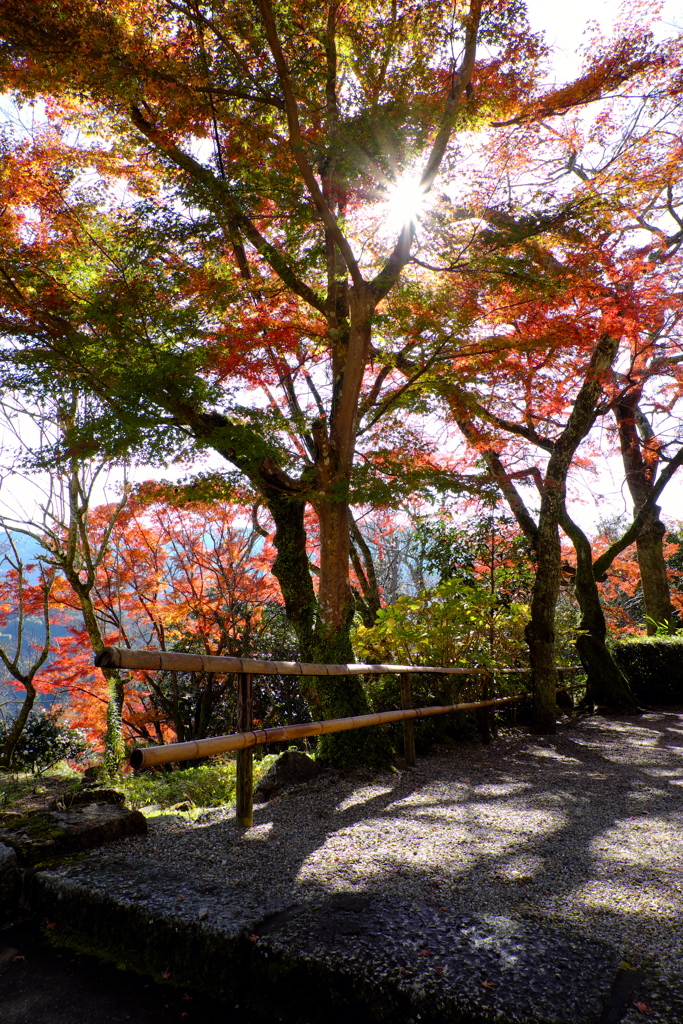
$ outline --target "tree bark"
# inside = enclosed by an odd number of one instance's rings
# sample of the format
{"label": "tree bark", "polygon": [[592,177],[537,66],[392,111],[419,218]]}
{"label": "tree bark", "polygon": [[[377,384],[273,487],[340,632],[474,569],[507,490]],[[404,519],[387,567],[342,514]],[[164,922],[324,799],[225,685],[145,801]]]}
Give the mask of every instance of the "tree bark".
{"label": "tree bark", "polygon": [[558,524],[558,504],[560,499],[553,482],[546,477],[541,503],[536,541],[537,568],[532,594],[530,611],[531,617],[525,629],[525,636],[529,649],[533,698],[532,732],[539,734],[551,734],[555,732],[557,708],[556,703],[556,693],[558,677],[555,661],[555,615],[561,580],[561,551]]}
{"label": "tree bark", "polygon": [[23,732],[30,713],[34,705],[37,694],[35,688],[30,681],[24,679],[23,683],[26,693],[19,714],[13,723],[7,735],[0,759],[0,768],[10,769],[14,752]]}
{"label": "tree bark", "polygon": [[[105,733],[105,769],[109,775],[115,775],[119,772],[121,763],[126,757],[123,733],[124,683],[119,671],[115,669],[100,669],[105,677],[107,688],[106,728]],[[98,654],[105,647],[91,595],[92,584],[83,584],[75,571],[62,565],[62,570],[79,601],[90,643],[94,654]]]}
{"label": "tree bark", "polygon": [[649,522],[637,539],[636,544],[646,619],[647,634],[656,634],[658,625],[665,624],[670,628],[674,628],[676,616],[671,600],[667,569],[663,547],[666,528],[659,518],[660,508],[655,505],[653,520]]}
{"label": "tree bark", "polygon": [[576,647],[587,677],[586,703],[606,710],[635,713],[637,708],[629,687],[628,681],[617,665],[606,645],[607,628],[596,581],[590,542],[584,533],[563,508],[561,512],[561,526],[574,545],[577,561],[575,584],[575,593],[581,612]]}
{"label": "tree bark", "polygon": [[[638,388],[626,395],[614,408],[626,481],[633,500],[635,513],[645,503],[652,493],[660,457],[657,440],[647,420],[640,410],[639,405],[642,389]],[[663,548],[663,542],[666,530],[660,518],[660,507],[653,505],[636,540],[637,554],[640,572],[647,630],[648,634],[655,634],[658,623],[673,626],[675,614],[671,601],[667,570]]]}
{"label": "tree bark", "polygon": [[274,543],[277,553],[271,570],[278,581],[284,602],[287,618],[294,630],[300,646],[302,659],[308,660],[308,655],[311,651],[317,611],[317,600],[312,582],[306,542],[307,538],[304,519],[306,502],[302,496],[293,496],[266,490],[266,503],[275,523]]}

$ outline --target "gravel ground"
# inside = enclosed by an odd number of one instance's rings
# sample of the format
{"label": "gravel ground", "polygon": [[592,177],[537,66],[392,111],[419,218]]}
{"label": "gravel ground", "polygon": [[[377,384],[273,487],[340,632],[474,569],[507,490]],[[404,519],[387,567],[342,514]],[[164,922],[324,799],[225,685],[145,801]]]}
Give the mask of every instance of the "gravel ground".
{"label": "gravel ground", "polygon": [[149,836],[127,840],[120,849],[154,865],[268,896],[283,905],[314,902],[338,893],[359,893],[392,901],[416,901],[458,912],[516,916],[604,942],[620,951],[625,961],[681,976],[683,964],[683,708],[671,708],[632,718],[583,717],[560,725],[555,737],[537,738],[519,732],[501,734],[489,747],[457,746],[420,760],[416,768],[397,773],[339,775],[332,771],[255,809],[253,829],[236,830],[232,811],[215,808],[193,825],[177,816],[151,820]]}

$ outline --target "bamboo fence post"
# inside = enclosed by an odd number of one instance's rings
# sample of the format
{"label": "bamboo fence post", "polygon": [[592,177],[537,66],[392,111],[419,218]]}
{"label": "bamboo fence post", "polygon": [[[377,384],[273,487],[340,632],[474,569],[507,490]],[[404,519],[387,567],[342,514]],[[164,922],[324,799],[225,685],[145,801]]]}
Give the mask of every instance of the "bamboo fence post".
{"label": "bamboo fence post", "polygon": [[[489,707],[483,707],[480,712],[480,720],[482,731],[482,742],[486,745],[491,742],[491,730],[490,726],[491,722]],[[483,676],[483,681],[481,701],[485,702],[489,700],[489,686],[491,679],[490,673],[486,672]]]}
{"label": "bamboo fence post", "polygon": [[[253,824],[253,747],[248,747],[237,751],[236,782],[236,824],[242,828],[250,828]],[[253,696],[252,673],[238,673],[237,715],[237,726],[238,732],[249,732],[252,728]]]}
{"label": "bamboo fence post", "polygon": [[[410,719],[405,719],[403,725],[404,749],[404,758],[407,765],[414,766],[416,762],[415,753],[414,720]],[[401,702],[402,709],[409,709],[413,707],[412,698],[412,691],[410,675],[406,673],[400,673]]]}

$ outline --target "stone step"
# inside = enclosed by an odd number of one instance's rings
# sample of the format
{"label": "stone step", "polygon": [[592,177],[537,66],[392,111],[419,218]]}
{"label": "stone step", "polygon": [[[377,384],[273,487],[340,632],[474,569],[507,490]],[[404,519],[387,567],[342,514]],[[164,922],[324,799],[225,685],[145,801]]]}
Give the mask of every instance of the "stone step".
{"label": "stone step", "polygon": [[620,964],[618,951],[565,929],[555,931],[530,919],[476,915],[464,916],[416,902],[408,906],[370,894],[334,893],[317,903],[284,903],[255,895],[239,885],[221,886],[200,876],[175,875],[118,852],[93,855],[34,873],[25,886],[27,905],[55,940],[107,958],[122,966],[213,996],[258,1018],[315,1024],[354,1017],[379,1024],[503,1022],[533,1024],[574,1024],[600,1021]]}

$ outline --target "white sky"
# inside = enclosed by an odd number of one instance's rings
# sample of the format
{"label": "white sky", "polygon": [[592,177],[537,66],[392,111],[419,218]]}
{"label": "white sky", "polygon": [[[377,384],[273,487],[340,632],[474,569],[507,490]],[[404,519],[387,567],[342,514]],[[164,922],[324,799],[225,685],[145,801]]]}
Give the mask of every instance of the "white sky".
{"label": "white sky", "polygon": [[[559,3],[555,0],[527,0],[531,24],[534,29],[543,29],[555,52],[554,65],[558,81],[566,81],[577,74],[581,62],[577,52],[585,41],[584,36],[590,21],[596,22],[607,32],[614,23],[621,6],[617,0],[574,0],[570,3]],[[599,479],[582,472],[573,472],[574,488],[584,497],[581,503],[572,505],[572,512],[584,528],[590,530],[599,519],[631,510],[631,501],[625,490],[619,459],[612,459],[606,466]],[[0,483],[0,511],[18,518],[36,516],[37,504],[41,500],[40,479],[35,480],[36,488],[29,482],[6,477]],[[660,501],[665,517],[683,520],[683,471],[668,487]],[[676,27],[683,27],[683,0],[664,0],[661,33],[665,35]],[[129,477],[135,483],[155,476],[175,479],[186,475],[192,467],[172,467],[161,472],[139,467],[130,472]],[[116,481],[110,479],[109,491],[102,488],[95,495],[96,503],[116,498]],[[230,468],[217,456],[210,456],[199,468]],[[0,427],[0,443],[4,451],[16,447],[14,439],[5,437]],[[31,430],[27,423],[24,433]]]}

